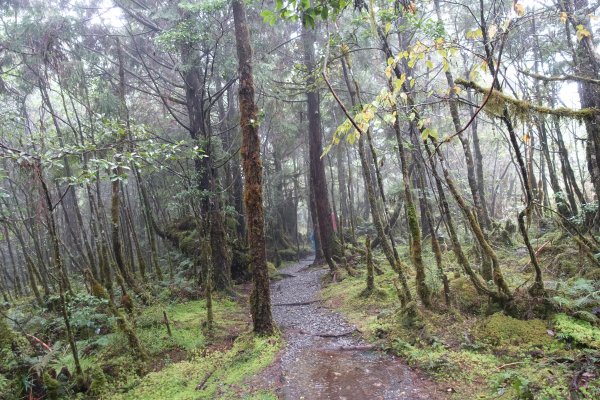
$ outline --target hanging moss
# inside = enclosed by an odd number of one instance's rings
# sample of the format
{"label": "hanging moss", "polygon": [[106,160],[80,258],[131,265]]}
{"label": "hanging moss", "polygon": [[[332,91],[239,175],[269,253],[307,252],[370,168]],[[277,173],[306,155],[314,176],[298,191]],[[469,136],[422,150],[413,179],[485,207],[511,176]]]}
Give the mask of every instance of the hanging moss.
{"label": "hanging moss", "polygon": [[[516,99],[501,92],[494,89],[491,93],[490,98],[486,105],[486,110],[497,115],[501,115],[504,105],[508,106],[511,113],[524,120],[528,115],[533,112],[561,117],[571,118],[579,120],[591,119],[600,114],[600,110],[593,108],[585,108],[577,110],[564,107],[554,108],[545,107],[533,104],[527,101]],[[468,81],[458,77],[455,81],[456,84],[472,89],[485,95],[490,93],[490,88],[483,87],[472,81]]]}

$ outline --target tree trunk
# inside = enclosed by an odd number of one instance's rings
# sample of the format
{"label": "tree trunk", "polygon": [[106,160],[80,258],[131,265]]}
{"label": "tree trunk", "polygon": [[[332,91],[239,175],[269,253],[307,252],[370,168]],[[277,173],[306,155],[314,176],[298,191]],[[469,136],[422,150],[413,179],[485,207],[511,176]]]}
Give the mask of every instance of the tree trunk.
{"label": "tree trunk", "polygon": [[308,72],[307,83],[307,109],[309,144],[309,156],[311,165],[312,185],[314,192],[321,244],[325,258],[332,272],[337,269],[333,257],[337,256],[339,251],[332,224],[332,213],[330,204],[323,160],[320,158],[323,153],[319,96],[316,86],[315,74],[316,70],[314,55],[315,31],[304,29],[303,39],[304,57],[304,62]]}
{"label": "tree trunk", "polygon": [[272,334],[274,330],[271,309],[269,279],[266,258],[264,223],[264,214],[262,200],[262,166],[260,154],[260,138],[258,133],[257,116],[257,108],[254,98],[254,85],[252,69],[252,52],[244,5],[241,0],[232,1],[236,42],[239,67],[239,96],[240,124],[242,132],[242,143],[241,154],[243,162],[244,181],[244,198],[250,258],[252,267],[253,285],[251,296],[251,309],[255,333],[263,334]]}

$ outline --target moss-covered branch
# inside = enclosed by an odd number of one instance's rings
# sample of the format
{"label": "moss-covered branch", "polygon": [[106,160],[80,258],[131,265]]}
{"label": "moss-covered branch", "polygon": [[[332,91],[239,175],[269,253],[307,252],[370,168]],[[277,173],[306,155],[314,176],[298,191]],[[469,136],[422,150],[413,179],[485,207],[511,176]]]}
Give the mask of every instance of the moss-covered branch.
{"label": "moss-covered branch", "polygon": [[[527,101],[516,99],[494,89],[491,93],[491,98],[486,107],[489,110],[493,112],[497,108],[496,106],[504,104],[510,107],[515,115],[525,115],[529,113],[534,112],[562,117],[572,118],[581,120],[593,118],[600,114],[600,110],[595,108],[585,108],[576,110],[565,107],[551,108],[536,105]],[[472,81],[468,81],[461,78],[456,78],[455,83],[466,88],[470,88],[487,95],[490,91],[490,88],[483,87]]]}

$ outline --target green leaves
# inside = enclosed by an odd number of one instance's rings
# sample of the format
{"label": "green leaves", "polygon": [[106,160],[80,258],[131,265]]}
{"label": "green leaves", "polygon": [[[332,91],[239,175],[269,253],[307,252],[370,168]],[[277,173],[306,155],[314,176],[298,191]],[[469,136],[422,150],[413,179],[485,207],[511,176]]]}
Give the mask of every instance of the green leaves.
{"label": "green leaves", "polygon": [[351,3],[349,0],[328,0],[311,5],[310,0],[290,0],[284,3],[283,0],[276,0],[274,10],[264,10],[259,14],[263,17],[263,21],[271,26],[275,24],[278,18],[283,20],[294,21],[300,19],[304,27],[314,28],[316,23],[320,19],[324,21],[329,19],[329,18],[338,14]]}
{"label": "green leaves", "polygon": [[271,26],[273,26],[275,23],[277,19],[277,18],[274,12],[270,10],[262,10],[260,14],[263,18],[263,22],[267,23]]}
{"label": "green leaves", "polygon": [[431,137],[437,140],[438,138],[438,133],[437,129],[430,128],[426,128],[421,131],[421,137],[423,141],[427,140],[430,136]]}

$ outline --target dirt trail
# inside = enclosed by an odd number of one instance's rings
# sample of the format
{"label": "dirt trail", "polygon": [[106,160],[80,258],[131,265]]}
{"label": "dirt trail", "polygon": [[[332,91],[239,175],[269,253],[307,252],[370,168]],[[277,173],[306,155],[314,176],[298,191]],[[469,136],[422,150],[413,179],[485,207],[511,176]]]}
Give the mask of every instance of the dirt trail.
{"label": "dirt trail", "polygon": [[274,318],[283,332],[287,344],[276,367],[278,371],[271,371],[271,376],[275,373],[279,375],[278,392],[281,398],[294,400],[301,399],[313,400],[322,399],[354,399],[358,400],[375,399],[397,399],[414,400],[443,398],[435,390],[434,386],[425,381],[399,359],[379,351],[355,349],[370,346],[355,335],[355,327],[350,324],[339,314],[323,307],[317,300],[322,276],[327,273],[327,269],[319,269],[307,268],[313,261],[307,260],[280,270],[287,277],[271,284]]}

